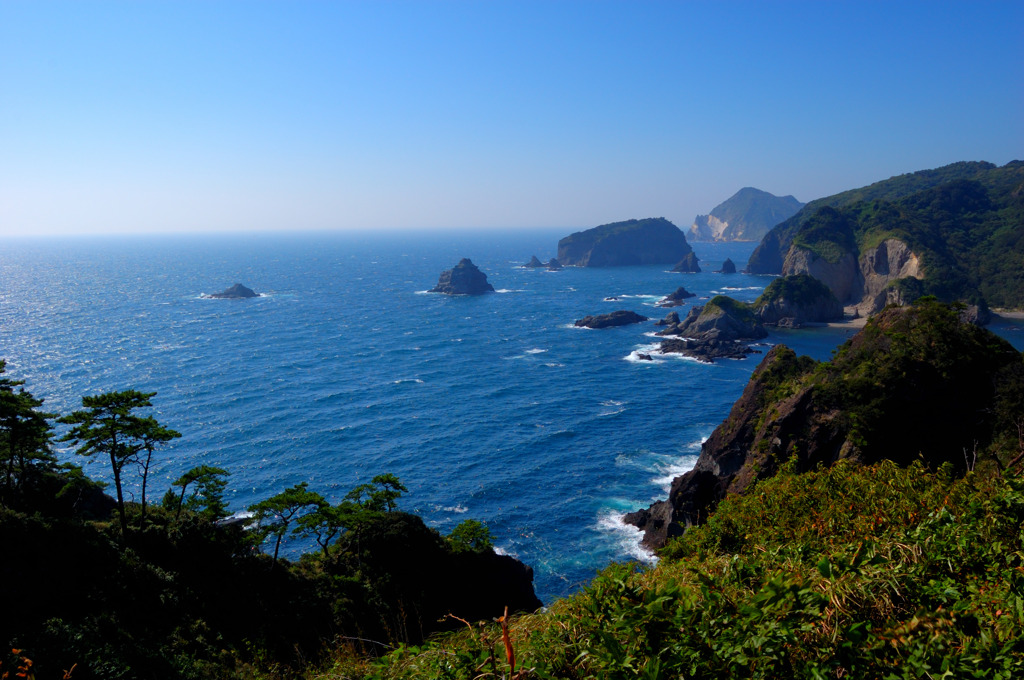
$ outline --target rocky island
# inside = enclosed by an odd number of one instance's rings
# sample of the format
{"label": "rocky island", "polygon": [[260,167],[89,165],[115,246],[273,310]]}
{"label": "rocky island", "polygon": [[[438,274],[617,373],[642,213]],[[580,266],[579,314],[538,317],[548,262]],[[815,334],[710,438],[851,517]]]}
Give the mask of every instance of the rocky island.
{"label": "rocky island", "polygon": [[606,314],[587,316],[574,322],[575,327],[584,327],[593,329],[597,329],[621,326],[647,321],[648,318],[631,311],[624,310],[620,310]]}
{"label": "rocky island", "polygon": [[593,267],[671,264],[678,262],[692,251],[682,231],[675,225],[664,218],[648,218],[640,220],[635,219],[603,225],[565,237],[559,241],[557,259],[563,266],[580,266]]}
{"label": "rocky island", "polygon": [[450,295],[467,295],[471,296],[480,295],[490,292],[494,292],[494,288],[487,280],[486,275],[467,258],[463,258],[454,268],[441,272],[437,285],[428,292],[440,293]]}
{"label": "rocky island", "polygon": [[734,262],[730,258],[726,258],[721,267],[722,268],[714,273],[734,274],[737,270]]}
{"label": "rocky island", "polygon": [[258,293],[240,283],[237,283],[227,289],[219,293],[204,295],[204,297],[212,299],[242,299],[255,298],[260,296]]}
{"label": "rocky island", "polygon": [[699,267],[697,255],[691,251],[670,270],[675,273],[701,273],[701,268]]}
{"label": "rocky island", "polygon": [[563,267],[559,261],[559,260],[555,258],[551,258],[547,264],[545,265],[548,271],[559,271],[563,269]]}
{"label": "rocky island", "polygon": [[664,329],[658,332],[658,336],[675,336],[662,341],[659,351],[663,354],[678,353],[709,363],[722,358],[741,358],[757,352],[741,341],[765,338],[767,332],[749,305],[734,300],[726,296],[716,296],[703,306],[693,308],[682,321],[678,321],[679,315],[666,317],[659,325],[665,325]]}
{"label": "rocky island", "polygon": [[690,292],[685,289],[685,287],[679,287],[676,291],[666,296],[656,304],[659,307],[674,307],[684,305],[686,299],[696,297],[696,294]]}
{"label": "rocky island", "polygon": [[523,267],[528,268],[540,268],[545,266],[537,257],[536,255],[533,255],[530,260],[530,261],[523,265]]}
{"label": "rocky island", "polygon": [[758,241],[773,227],[793,215],[805,205],[791,195],[782,197],[751,187],[745,187],[713,209],[709,215],[697,215],[689,231],[689,237],[696,241]]}

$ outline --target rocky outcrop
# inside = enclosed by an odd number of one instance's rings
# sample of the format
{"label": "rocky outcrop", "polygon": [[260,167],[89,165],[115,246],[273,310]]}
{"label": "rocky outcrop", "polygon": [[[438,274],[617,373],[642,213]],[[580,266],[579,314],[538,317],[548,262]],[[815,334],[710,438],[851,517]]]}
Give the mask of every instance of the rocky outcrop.
{"label": "rocky outcrop", "polygon": [[240,283],[237,283],[222,292],[207,295],[204,297],[215,299],[243,299],[260,297],[258,293]]}
{"label": "rocky outcrop", "polygon": [[700,273],[701,271],[698,263],[698,259],[695,253],[690,252],[672,268],[671,272],[684,273]]}
{"label": "rocky outcrop", "polygon": [[658,332],[658,336],[683,336],[662,341],[659,350],[663,354],[678,353],[711,363],[718,358],[742,358],[748,354],[757,352],[740,341],[764,338],[767,333],[749,306],[724,296],[717,296],[703,306],[692,308],[683,321],[667,325],[668,318],[659,324],[667,327]]}
{"label": "rocky outcrop", "polygon": [[678,313],[674,311],[672,311],[663,318],[655,323],[656,326],[665,326],[672,327],[676,326],[680,323],[680,319]]}
{"label": "rocky outcrop", "polygon": [[716,296],[703,306],[692,308],[682,322],[661,332],[666,335],[672,334],[700,340],[709,340],[730,341],[746,339],[760,339],[767,336],[767,332],[757,317],[749,306],[725,296]]}
{"label": "rocky outcrop", "polygon": [[546,265],[548,271],[559,271],[563,268],[560,262],[555,258],[551,258]]}
{"label": "rocky outcrop", "polygon": [[705,363],[713,363],[717,359],[741,359],[750,354],[761,353],[743,342],[737,341],[710,339],[670,338],[661,342],[658,352],[662,354],[681,354]]}
{"label": "rocky outcrop", "polygon": [[437,285],[429,291],[451,295],[481,295],[488,292],[494,292],[494,288],[487,280],[486,275],[482,272],[467,258],[463,258],[454,268],[441,273]]}
{"label": "rocky outcrop", "polygon": [[912,278],[920,280],[924,278],[919,258],[902,240],[891,238],[883,241],[876,247],[861,253],[858,263],[862,290],[860,294],[860,301],[855,304],[860,315],[874,315],[889,304],[905,304],[906,302],[890,284],[901,279]]}
{"label": "rocky outcrop", "polygon": [[527,268],[540,268],[545,266],[535,255],[531,257],[530,261],[523,266]]}
{"label": "rocky outcrop", "polygon": [[842,320],[844,312],[843,306],[824,283],[806,274],[776,278],[753,304],[754,310],[763,324],[792,328],[797,328],[808,323],[816,323]]}
{"label": "rocky outcrop", "polygon": [[791,246],[782,267],[784,276],[803,274],[809,275],[825,283],[842,305],[855,307],[858,315],[867,316],[875,314],[889,304],[903,305],[907,302],[901,294],[901,289],[892,285],[895,281],[908,278],[922,279],[923,275],[919,257],[902,240],[890,238],[882,241],[879,245],[860,254],[850,251],[829,259],[797,244]]}
{"label": "rocky outcrop", "polygon": [[891,308],[878,314],[834,356],[827,371],[817,370],[818,363],[779,344],[768,352],[726,419],[704,444],[694,469],[673,480],[668,499],[627,516],[625,520],[645,530],[644,543],[654,549],[692,525],[703,523],[725,495],[744,492],[757,480],[773,476],[788,462],[798,473],[846,459],[858,463],[873,463],[886,458],[905,466],[928,452],[927,464],[936,468],[945,463],[962,472],[967,467],[963,451],[983,450],[1010,421],[1002,422],[1000,414],[1022,409],[1019,387],[1021,373],[1019,352],[995,335],[960,320],[957,311],[933,301],[915,307]]}
{"label": "rocky outcrop", "polygon": [[620,310],[607,314],[587,316],[581,319],[575,321],[575,326],[597,329],[628,325],[643,322],[649,319],[632,311]]}
{"label": "rocky outcrop", "polygon": [[686,299],[696,297],[696,294],[689,292],[683,287],[679,287],[676,291],[666,296],[656,304],[659,307],[674,307],[684,305]]}
{"label": "rocky outcrop", "polygon": [[718,270],[714,273],[734,274],[737,270],[735,265],[733,261],[728,257],[723,263],[720,270]]}
{"label": "rocky outcrop", "polygon": [[698,215],[689,231],[690,238],[699,241],[755,241],[760,239],[773,227],[794,215],[804,205],[792,196],[779,197],[747,186],[713,209],[709,215]]}
{"label": "rocky outcrop", "polygon": [[562,265],[595,267],[664,264],[676,263],[692,251],[683,234],[676,225],[663,218],[650,218],[641,220],[631,220],[604,225],[573,234],[559,241],[557,259]]}

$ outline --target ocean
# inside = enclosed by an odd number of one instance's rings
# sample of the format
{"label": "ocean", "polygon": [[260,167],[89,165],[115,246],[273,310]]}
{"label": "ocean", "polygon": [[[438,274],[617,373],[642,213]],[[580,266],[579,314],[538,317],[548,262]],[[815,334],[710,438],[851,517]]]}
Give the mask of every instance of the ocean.
{"label": "ocean", "polygon": [[[378,473],[394,472],[410,490],[398,503],[444,533],[469,517],[487,523],[500,550],[533,566],[537,593],[545,601],[573,592],[613,560],[651,560],[638,546],[639,533],[620,522],[622,514],[665,496],[672,478],[693,466],[703,442],[737,399],[762,355],[708,364],[676,357],[639,362],[636,355],[655,344],[653,321],[668,313],[654,303],[681,285],[697,295],[679,313],[717,293],[753,301],[772,277],[712,274],[728,256],[742,269],[755,244],[693,243],[704,273],[674,275],[661,266],[598,269],[570,268],[557,272],[521,268],[531,255],[551,259],[564,229],[493,232],[198,235],[9,240],[0,242],[0,358],[7,360],[7,377],[23,379],[47,410],[65,414],[81,406],[81,397],[117,389],[152,391],[157,420],[184,435],[157,455],[148,494],[157,501],[180,473],[201,463],[230,469],[227,497],[234,512],[302,481],[334,502]],[[823,360],[854,331],[845,327],[773,331],[757,350],[779,343]],[[474,298],[429,294],[440,273],[469,256],[499,292]],[[603,330],[576,329],[574,319],[618,309],[630,309],[653,319],[650,323]],[[263,294],[251,300],[204,299],[238,281]],[[84,460],[62,447],[62,459],[77,459],[95,479],[109,478],[102,461]],[[992,328],[1024,347],[1024,330],[1002,322]],[[294,541],[287,549],[292,557],[310,546]]]}

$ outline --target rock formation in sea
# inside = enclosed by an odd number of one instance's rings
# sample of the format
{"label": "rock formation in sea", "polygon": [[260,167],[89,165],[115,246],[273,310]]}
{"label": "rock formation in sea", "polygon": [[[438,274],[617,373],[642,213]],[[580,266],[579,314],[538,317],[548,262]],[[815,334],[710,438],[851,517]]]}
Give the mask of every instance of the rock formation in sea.
{"label": "rock formation in sea", "polygon": [[575,326],[596,329],[627,325],[647,321],[648,318],[631,311],[623,310],[619,310],[607,314],[595,315],[591,315],[575,321]]}
{"label": "rock formation in sea", "polygon": [[240,283],[237,283],[227,289],[219,293],[208,294],[204,297],[219,299],[242,299],[259,297],[258,293]]}
{"label": "rock formation in sea", "polygon": [[1014,427],[1012,414],[1023,408],[1021,355],[1004,340],[960,319],[958,311],[936,302],[924,302],[914,307],[890,308],[872,318],[863,330],[844,344],[826,367],[779,344],[768,352],[728,416],[703,445],[695,467],[673,481],[668,499],[626,516],[626,521],[645,530],[644,544],[655,549],[693,525],[703,523],[725,495],[744,492],[757,480],[769,477],[789,463],[798,473],[844,460],[867,464],[888,458],[904,466],[919,458],[919,451],[933,452],[925,463],[934,468],[946,463],[960,472],[972,465],[968,452],[982,450],[1000,433]]}
{"label": "rock formation in sea", "polygon": [[664,318],[660,320],[655,323],[656,326],[670,326],[668,327],[677,326],[680,322],[680,318],[677,311],[672,311],[667,314]]}
{"label": "rock formation in sea", "polygon": [[683,287],[679,287],[672,293],[666,296],[656,304],[659,307],[674,307],[684,305],[686,299],[696,297],[696,294],[689,292]]}
{"label": "rock formation in sea", "polygon": [[763,338],[768,334],[750,305],[736,301],[726,296],[716,296],[703,306],[692,308],[683,320],[671,325],[658,332],[658,336],[681,336],[662,341],[659,350],[663,354],[678,353],[708,362],[721,358],[741,358],[755,351],[742,341]]}
{"label": "rock formation in sea", "polygon": [[713,209],[709,215],[698,215],[689,231],[689,237],[696,241],[756,241],[761,239],[771,228],[787,219],[801,209],[804,205],[791,195],[782,197],[747,186]]}
{"label": "rock formation in sea", "polygon": [[702,271],[699,266],[696,254],[691,251],[671,269],[672,272],[685,273],[699,273]]}
{"label": "rock formation in sea", "polygon": [[570,235],[559,241],[557,258],[562,265],[595,267],[661,264],[670,264],[678,262],[692,251],[683,234],[676,225],[663,218],[648,218],[640,220],[636,219],[604,225]]}
{"label": "rock formation in sea", "polygon": [[463,258],[454,268],[442,272],[436,286],[429,291],[451,295],[481,295],[488,292],[494,292],[494,288],[487,280],[486,275],[482,272],[467,258]]}
{"label": "rock formation in sea", "polygon": [[555,258],[551,258],[546,265],[548,271],[559,271],[563,268],[560,262]]}
{"label": "rock formation in sea", "polygon": [[828,286],[817,279],[805,274],[776,278],[752,305],[762,324],[793,328],[797,328],[805,324],[835,321],[843,319],[843,308]]}
{"label": "rock formation in sea", "polygon": [[528,263],[522,266],[529,268],[540,268],[545,266],[537,257],[536,255],[533,255]]}
{"label": "rock formation in sea", "polygon": [[723,263],[720,270],[716,270],[715,274],[716,273],[734,274],[737,270],[734,262],[728,257]]}

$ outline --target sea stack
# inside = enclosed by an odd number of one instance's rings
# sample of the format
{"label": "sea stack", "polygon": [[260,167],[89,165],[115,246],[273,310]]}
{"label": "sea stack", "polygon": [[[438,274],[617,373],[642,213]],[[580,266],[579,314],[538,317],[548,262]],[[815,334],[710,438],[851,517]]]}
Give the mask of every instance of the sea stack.
{"label": "sea stack", "polygon": [[451,295],[481,295],[488,292],[494,292],[494,288],[487,280],[487,276],[473,264],[469,258],[463,258],[453,269],[442,271],[436,286],[429,291]]}
{"label": "sea stack", "polygon": [[219,293],[208,294],[204,297],[216,299],[243,299],[260,297],[258,293],[240,283],[237,283],[229,288]]}
{"label": "sea stack", "polygon": [[701,273],[701,270],[698,264],[698,259],[695,253],[691,251],[680,261],[673,267],[672,272],[685,273]]}
{"label": "sea stack", "polygon": [[540,268],[545,266],[537,257],[536,255],[531,257],[530,261],[523,266],[527,268]]}
{"label": "sea stack", "polygon": [[563,268],[559,261],[555,258],[551,258],[546,266],[549,271],[558,271],[563,269]]}
{"label": "sea stack", "polygon": [[723,263],[721,269],[715,273],[733,274],[737,272],[736,267],[733,261],[728,257]]}

